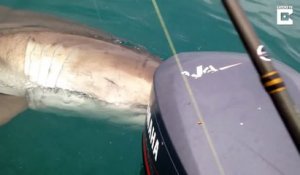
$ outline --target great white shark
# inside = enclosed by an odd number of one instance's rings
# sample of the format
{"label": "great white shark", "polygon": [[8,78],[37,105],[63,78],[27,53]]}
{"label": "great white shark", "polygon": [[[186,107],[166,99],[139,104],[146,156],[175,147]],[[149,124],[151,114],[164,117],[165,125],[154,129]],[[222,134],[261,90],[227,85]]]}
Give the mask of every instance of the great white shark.
{"label": "great white shark", "polygon": [[139,49],[123,46],[119,40],[100,31],[81,25],[46,15],[30,12],[18,10],[13,10],[6,7],[0,7],[0,125],[7,122],[19,113],[28,108],[49,111],[57,111],[78,112],[84,114],[92,114],[89,116],[104,116],[105,112],[111,113],[118,110],[131,111],[129,116],[134,113],[146,112],[144,108],[148,103],[154,71],[158,67],[160,60],[146,52]]}

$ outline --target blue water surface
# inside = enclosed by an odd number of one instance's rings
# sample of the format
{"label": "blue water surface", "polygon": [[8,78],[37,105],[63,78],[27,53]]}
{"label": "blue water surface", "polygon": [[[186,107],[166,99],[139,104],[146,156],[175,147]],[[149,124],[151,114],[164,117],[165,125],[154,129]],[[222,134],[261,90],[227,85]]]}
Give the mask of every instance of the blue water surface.
{"label": "blue water surface", "polygon": [[[143,172],[142,165],[141,139],[142,127],[134,128],[124,125],[97,120],[74,117],[66,117],[28,110],[6,125],[0,127],[0,175],[28,175],[39,174],[48,175],[61,174],[84,175],[105,174],[112,175],[139,174]],[[23,0],[0,0],[0,5],[8,6],[14,9],[24,9],[54,15],[81,23],[107,32],[124,39],[145,47],[151,53],[158,56],[163,60],[173,55],[172,54],[152,4],[151,0]],[[220,0],[157,0],[160,9],[169,31],[177,52],[196,51],[217,51],[246,52],[223,7]],[[300,71],[300,1],[243,0],[241,3],[260,38],[270,52],[272,57],[279,60]],[[276,11],[277,5],[292,5],[294,10],[293,19],[295,24],[288,26],[280,26],[276,24]]]}

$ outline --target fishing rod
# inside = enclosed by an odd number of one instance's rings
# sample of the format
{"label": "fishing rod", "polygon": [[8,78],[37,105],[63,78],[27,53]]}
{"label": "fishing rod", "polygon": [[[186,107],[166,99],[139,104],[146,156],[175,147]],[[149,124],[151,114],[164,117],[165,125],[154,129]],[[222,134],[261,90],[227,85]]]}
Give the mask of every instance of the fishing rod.
{"label": "fishing rod", "polygon": [[297,148],[300,154],[300,114],[291,98],[290,98],[283,80],[276,69],[274,67],[270,58],[265,50],[264,46],[260,42],[246,16],[237,0],[222,0],[223,4],[235,27],[250,57],[261,79],[261,83],[262,83],[265,89],[270,96],[285,125]]}

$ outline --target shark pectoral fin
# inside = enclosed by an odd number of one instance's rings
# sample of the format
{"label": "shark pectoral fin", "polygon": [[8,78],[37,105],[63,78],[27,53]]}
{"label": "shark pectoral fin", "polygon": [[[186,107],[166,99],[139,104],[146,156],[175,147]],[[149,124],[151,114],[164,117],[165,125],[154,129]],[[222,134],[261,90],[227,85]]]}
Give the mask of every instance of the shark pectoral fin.
{"label": "shark pectoral fin", "polygon": [[0,95],[0,126],[6,123],[16,116],[20,113],[24,111],[27,107],[27,103],[25,98],[23,97],[18,97],[9,95],[1,94]]}

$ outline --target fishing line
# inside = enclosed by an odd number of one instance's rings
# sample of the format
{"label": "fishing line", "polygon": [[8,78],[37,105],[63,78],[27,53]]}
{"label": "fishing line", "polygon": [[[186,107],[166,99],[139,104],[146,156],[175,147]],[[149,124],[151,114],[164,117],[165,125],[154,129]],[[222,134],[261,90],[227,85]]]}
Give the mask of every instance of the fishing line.
{"label": "fishing line", "polygon": [[[225,172],[222,164],[221,163],[219,156],[216,150],[211,137],[208,130],[206,126],[206,123],[202,114],[201,113],[194,96],[190,85],[186,77],[180,73],[184,82],[186,88],[190,98],[193,107],[195,111],[198,118],[202,124],[201,125],[203,129],[206,138],[212,154],[214,158],[216,164],[221,175],[225,175]],[[157,16],[166,38],[169,46],[175,58],[178,68],[180,72],[183,72],[183,68],[181,63],[178,57],[175,47],[171,38],[169,32],[162,16],[156,0],[152,0],[152,3],[154,7]]]}
{"label": "fishing line", "polygon": [[97,4],[96,0],[92,0],[93,2],[91,3],[95,3],[94,4],[96,11],[99,22],[101,19],[99,12],[99,8]]}

